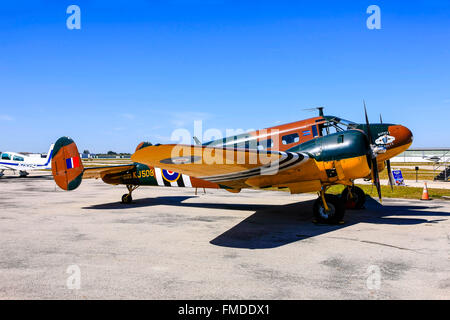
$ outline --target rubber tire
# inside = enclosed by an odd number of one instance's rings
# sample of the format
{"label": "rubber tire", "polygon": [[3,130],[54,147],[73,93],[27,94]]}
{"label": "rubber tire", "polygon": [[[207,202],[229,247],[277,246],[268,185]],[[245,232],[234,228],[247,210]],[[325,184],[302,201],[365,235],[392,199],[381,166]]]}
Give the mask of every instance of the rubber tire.
{"label": "rubber tire", "polygon": [[352,200],[348,199],[348,189],[347,187],[342,191],[341,196],[342,201],[345,205],[346,209],[352,209],[356,210],[363,209],[366,199],[366,195],[364,191],[360,188],[356,186],[355,186],[351,188],[352,190],[353,199]]}
{"label": "rubber tire", "polygon": [[314,202],[313,209],[314,217],[316,223],[325,224],[338,224],[342,223],[345,213],[345,204],[341,201],[340,197],[326,193],[325,198],[328,206],[331,212],[327,214],[324,212],[324,208],[321,196]]}
{"label": "rubber tire", "polygon": [[132,196],[128,194],[124,194],[122,197],[122,203],[126,204],[130,204],[132,201]]}

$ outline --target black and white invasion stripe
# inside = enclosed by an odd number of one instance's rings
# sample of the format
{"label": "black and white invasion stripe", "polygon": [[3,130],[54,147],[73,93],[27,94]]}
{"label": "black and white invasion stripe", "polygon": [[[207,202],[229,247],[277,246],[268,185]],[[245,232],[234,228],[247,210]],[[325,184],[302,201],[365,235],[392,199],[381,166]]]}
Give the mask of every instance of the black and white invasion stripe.
{"label": "black and white invasion stripe", "polygon": [[282,156],[278,160],[257,168],[250,169],[232,173],[213,176],[209,176],[199,177],[201,179],[208,181],[217,183],[226,181],[235,180],[245,179],[250,178],[255,176],[268,175],[272,175],[277,173],[281,171],[295,166],[309,159],[309,155],[301,153],[281,152],[277,152]]}

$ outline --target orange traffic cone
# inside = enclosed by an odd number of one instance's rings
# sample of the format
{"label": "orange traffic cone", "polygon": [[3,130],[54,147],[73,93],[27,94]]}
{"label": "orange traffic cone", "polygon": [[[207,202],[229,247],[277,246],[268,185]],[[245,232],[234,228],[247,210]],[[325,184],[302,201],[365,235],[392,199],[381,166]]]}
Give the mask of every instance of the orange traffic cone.
{"label": "orange traffic cone", "polygon": [[427,186],[427,182],[426,184],[425,182],[423,192],[421,200],[432,200],[429,197]]}

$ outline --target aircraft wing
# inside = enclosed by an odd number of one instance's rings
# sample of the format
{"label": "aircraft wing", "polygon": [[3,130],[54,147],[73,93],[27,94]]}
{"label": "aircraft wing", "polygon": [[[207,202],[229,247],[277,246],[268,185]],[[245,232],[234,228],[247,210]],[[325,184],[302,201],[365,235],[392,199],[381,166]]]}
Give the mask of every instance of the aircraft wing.
{"label": "aircraft wing", "polygon": [[127,165],[106,166],[96,167],[84,167],[83,175],[83,179],[91,179],[96,178],[94,179],[102,178],[106,175],[109,174],[115,174],[125,172],[129,170],[131,170],[135,168],[135,164],[131,164]]}
{"label": "aircraft wing", "polygon": [[[293,179],[292,171],[314,161],[306,153],[295,153],[275,151],[263,151],[233,148],[217,148],[205,146],[177,145],[169,145],[149,146],[138,150],[131,157],[132,161],[137,162],[178,172],[205,180],[234,188],[240,188],[245,186],[244,181],[248,185],[261,187],[261,184],[272,185],[278,185]],[[281,176],[285,177],[280,180]]]}
{"label": "aircraft wing", "polygon": [[10,166],[6,164],[0,164],[0,170],[17,170],[17,167],[13,166]]}

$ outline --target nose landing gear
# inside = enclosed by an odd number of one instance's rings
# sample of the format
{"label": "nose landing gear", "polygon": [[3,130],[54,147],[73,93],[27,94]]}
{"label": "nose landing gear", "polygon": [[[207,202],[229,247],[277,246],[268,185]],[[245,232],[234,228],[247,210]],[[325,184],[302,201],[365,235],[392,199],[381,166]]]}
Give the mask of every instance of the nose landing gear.
{"label": "nose landing gear", "polygon": [[341,198],[344,203],[346,208],[349,209],[357,209],[355,210],[363,209],[366,200],[366,196],[363,190],[360,188],[356,186],[350,186],[345,188],[341,194]]}
{"label": "nose landing gear", "polygon": [[122,197],[122,203],[126,204],[130,204],[132,201],[132,192],[138,188],[140,186],[130,185],[126,185],[127,188],[129,192],[128,194],[124,194]]}

